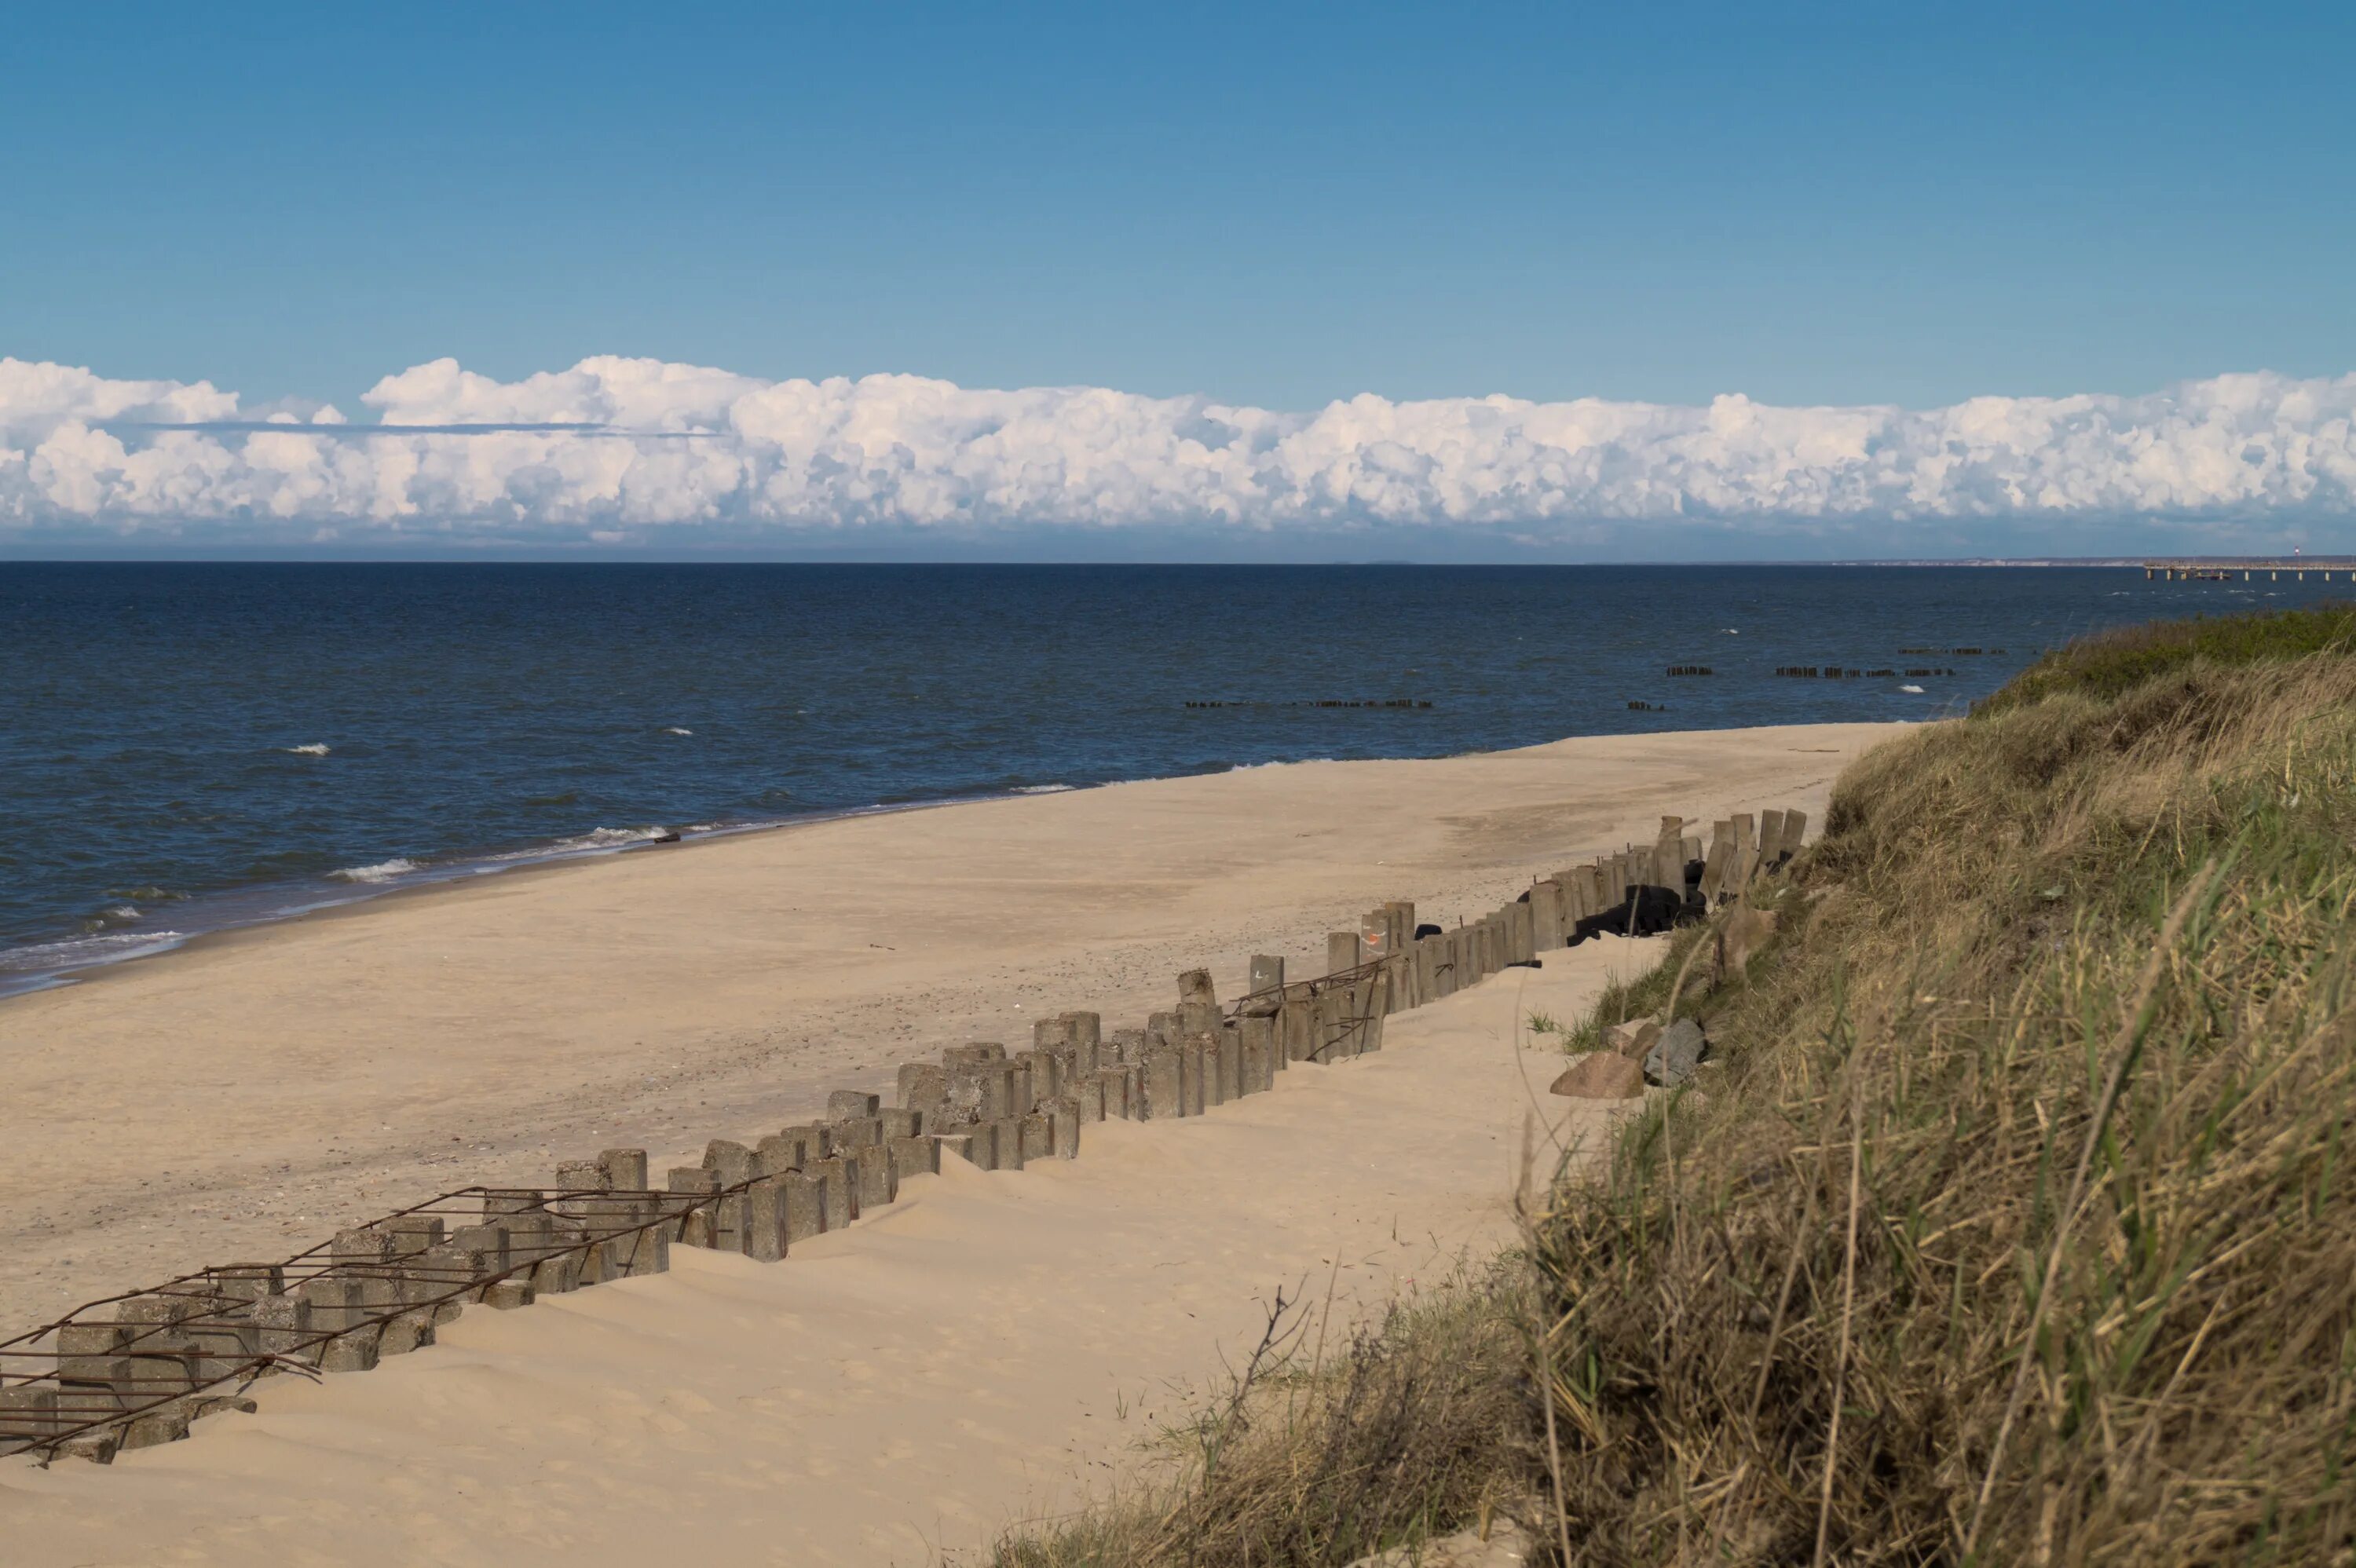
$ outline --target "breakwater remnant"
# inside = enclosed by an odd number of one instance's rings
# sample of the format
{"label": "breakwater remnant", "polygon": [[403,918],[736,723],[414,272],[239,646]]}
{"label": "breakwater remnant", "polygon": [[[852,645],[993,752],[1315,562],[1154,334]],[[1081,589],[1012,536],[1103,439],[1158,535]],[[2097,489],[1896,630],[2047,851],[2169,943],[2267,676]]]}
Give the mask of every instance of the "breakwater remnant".
{"label": "breakwater remnant", "polygon": [[1034,1019],[1029,1041],[969,1040],[897,1068],[892,1104],[863,1088],[830,1093],[821,1115],[765,1133],[712,1138],[696,1165],[670,1168],[657,1186],[646,1149],[623,1147],[559,1164],[541,1186],[456,1188],[336,1233],[290,1258],[218,1264],[86,1305],[0,1343],[0,1453],[111,1462],[120,1452],[183,1439],[208,1415],[256,1408],[250,1391],[271,1377],[359,1373],[434,1345],[438,1330],[469,1310],[524,1310],[559,1295],[669,1271],[675,1247],[704,1247],[782,1264],[800,1244],[896,1202],[903,1184],[956,1159],[985,1173],[1019,1173],[1033,1161],[1077,1159],[1091,1124],[1195,1118],[1261,1092],[1295,1068],[1333,1066],[1383,1050],[1386,1019],[1606,930],[1633,935],[1659,928],[1652,915],[1725,901],[1800,847],[1805,814],[1773,811],[1714,823],[1706,851],[1697,823],[1665,815],[1656,837],[1540,877],[1505,906],[1451,927],[1419,920],[1412,901],[1387,901],[1327,935],[1322,974],[1292,976],[1281,956],[1255,955],[1242,993],[1224,1002],[1207,968],[1180,973],[1172,1007],[1108,1030],[1098,1011],[1073,1010]]}
{"label": "breakwater remnant", "polygon": [[1908,677],[1951,677],[1958,673],[1951,667],[1865,668],[1833,667],[1786,666],[1774,667],[1772,674],[1778,677],[1811,678],[1895,678],[1901,676]]}

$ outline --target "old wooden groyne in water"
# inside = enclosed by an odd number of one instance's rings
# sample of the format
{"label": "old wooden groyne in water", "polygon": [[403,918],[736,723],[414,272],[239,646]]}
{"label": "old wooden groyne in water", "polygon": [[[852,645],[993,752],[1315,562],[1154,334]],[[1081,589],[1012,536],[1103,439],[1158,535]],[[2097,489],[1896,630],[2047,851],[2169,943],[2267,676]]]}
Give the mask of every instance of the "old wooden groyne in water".
{"label": "old wooden groyne in water", "polygon": [[2337,571],[2345,579],[2356,582],[2356,558],[2308,558],[2295,556],[2286,558],[2146,560],[2142,564],[2147,581],[2281,581],[2286,574],[2302,582],[2309,573],[2317,573],[2328,583]]}

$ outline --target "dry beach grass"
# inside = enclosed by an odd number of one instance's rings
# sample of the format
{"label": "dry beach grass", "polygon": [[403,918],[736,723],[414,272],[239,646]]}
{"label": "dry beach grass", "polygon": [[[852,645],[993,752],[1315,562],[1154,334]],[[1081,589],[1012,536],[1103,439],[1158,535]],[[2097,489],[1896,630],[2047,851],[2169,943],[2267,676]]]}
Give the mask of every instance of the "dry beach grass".
{"label": "dry beach grass", "polygon": [[[1458,1311],[1520,1348],[1508,1361],[1459,1360],[1497,1380],[1489,1403],[1452,1390],[1435,1402],[1433,1441],[1387,1443],[1328,1371],[1311,1420],[1264,1431],[1252,1477],[1195,1465],[1190,1492],[1002,1549],[1002,1563],[1346,1563],[1348,1552],[1430,1540],[1504,1508],[1523,1512],[1541,1549],[1582,1563],[2345,1562],[2356,1539],[2347,1467],[2356,1424],[2356,1216],[2345,1169],[2356,1095],[2351,979],[2356,951],[2356,662],[2329,612],[2139,632],[2062,652],[1969,720],[1926,730],[1869,753],[1837,786],[1826,835],[1775,891],[1783,933],[1748,974],[1684,991],[1677,1010],[1707,1019],[1719,1056],[1699,1093],[1660,1097],[1622,1130],[1600,1170],[1569,1173],[1527,1219],[1526,1269]],[[1300,1547],[1294,1484],[1319,1452],[1449,1453],[1462,1409],[1494,1423],[1484,1486],[1460,1483],[1449,1464],[1393,1465],[1370,1531]],[[1663,1006],[1695,932],[1669,945],[1658,971],[1608,991],[1567,1042],[1590,1047],[1598,1022]],[[1156,1527],[1176,1519],[1265,1522],[1242,1541],[1206,1528],[1183,1541]],[[1386,1354],[1414,1364],[1433,1330],[1403,1318]]]}

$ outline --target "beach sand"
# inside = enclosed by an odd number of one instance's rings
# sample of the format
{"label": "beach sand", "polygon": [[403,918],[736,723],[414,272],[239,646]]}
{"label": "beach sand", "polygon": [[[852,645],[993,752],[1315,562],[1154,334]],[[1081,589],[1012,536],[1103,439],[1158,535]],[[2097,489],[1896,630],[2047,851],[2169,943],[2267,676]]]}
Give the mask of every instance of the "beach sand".
{"label": "beach sand", "polygon": [[896,1066],[969,1039],[1028,1046],[1033,1018],[1073,1008],[1101,1010],[1110,1029],[1174,1004],[1177,972],[1208,964],[1225,997],[1241,991],[1252,953],[1285,955],[1299,977],[1322,973],[1325,934],[1387,898],[1417,900],[1419,920],[1452,923],[1515,896],[1536,873],[1655,836],[1658,818],[1800,805],[1820,824],[1828,784],[1849,757],[1900,726],[1841,725],[1594,738],[1443,760],[1301,763],[834,821],[487,877],[215,939],[65,988],[0,1001],[9,1157],[0,1161],[0,1325],[28,1327],[83,1302],[209,1264],[284,1257],[346,1226],[458,1186],[547,1181],[556,1163],[618,1145],[650,1148],[655,1170],[697,1160],[710,1137],[748,1137],[809,1117],[832,1088],[893,1089]]}
{"label": "beach sand", "polygon": [[[1654,835],[1658,818],[1801,805],[1817,823],[1839,767],[1898,727],[1854,725],[1590,739],[1440,761],[1298,764],[835,822],[491,878],[231,937],[0,1006],[13,1156],[0,1170],[0,1320],[18,1323],[203,1263],[285,1255],[344,1225],[473,1181],[544,1181],[556,1162],[618,1145],[650,1147],[657,1169],[809,1115],[833,1087],[890,1088],[894,1065],[969,1038],[1027,1043],[1032,1017],[1089,1007],[1117,1028],[1174,1001],[1176,972],[1205,962],[1233,996],[1255,951],[1319,971],[1324,935],[1386,898],[1413,897],[1422,921],[1482,914],[1544,871]],[[0,1535],[23,1563],[272,1560],[406,1563],[604,1561],[706,1545],[766,1562],[913,1563],[1074,1499],[1136,1462],[1136,1445],[1256,1339],[1273,1292],[1331,1294],[1343,1321],[1506,1240],[1514,1189],[1543,1114],[1583,1136],[1582,1111],[1543,1095],[1551,1056],[1516,1042],[1530,1010],[1569,1017],[1651,946],[1607,940],[1397,1019],[1378,1057],[1287,1072],[1278,1089],[1192,1121],[1090,1127],[1081,1160],[990,1177],[961,1167],[909,1183],[902,1202],[773,1266],[679,1248],[670,1275],[602,1286],[508,1315],[472,1309],[432,1349],[318,1386],[270,1380],[260,1415],[210,1417],[192,1441],[124,1456],[115,1467],[0,1465]]]}

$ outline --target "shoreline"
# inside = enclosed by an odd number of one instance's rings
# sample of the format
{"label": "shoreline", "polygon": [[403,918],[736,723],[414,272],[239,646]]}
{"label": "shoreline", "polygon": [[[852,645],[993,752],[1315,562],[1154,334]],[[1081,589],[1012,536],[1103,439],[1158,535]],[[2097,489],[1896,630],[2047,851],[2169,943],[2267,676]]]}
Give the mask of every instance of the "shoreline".
{"label": "shoreline", "polygon": [[1604,736],[1436,760],[1298,763],[830,819],[667,847],[699,854],[589,856],[434,884],[217,936],[83,983],[10,998],[6,1059],[23,1125],[15,1159],[0,1170],[0,1324],[27,1324],[74,1303],[206,1263],[282,1253],[367,1215],[466,1183],[541,1180],[559,1160],[618,1143],[648,1147],[661,1162],[694,1163],[705,1140],[798,1121],[832,1088],[889,1088],[896,1065],[966,1039],[1028,1040],[1032,1017],[1081,1007],[1134,1021],[1167,1001],[1174,974],[1207,963],[1230,994],[1257,951],[1321,972],[1325,934],[1384,899],[1414,897],[1423,918],[1452,923],[1579,856],[1651,837],[1665,809],[1697,816],[1790,803],[1815,810],[1847,757],[1905,727],[1880,723]]}

